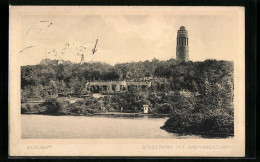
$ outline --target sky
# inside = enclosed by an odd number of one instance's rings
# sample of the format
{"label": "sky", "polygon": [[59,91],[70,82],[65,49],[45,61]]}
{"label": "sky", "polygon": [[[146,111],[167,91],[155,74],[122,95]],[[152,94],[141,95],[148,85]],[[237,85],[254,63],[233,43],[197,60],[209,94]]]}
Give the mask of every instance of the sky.
{"label": "sky", "polygon": [[[176,43],[177,31],[181,26],[185,26],[188,31],[189,41],[189,52],[190,60],[195,61],[202,61],[206,59],[228,60],[233,62],[234,54],[238,52],[239,44],[238,22],[232,14],[174,14],[147,14],[143,12],[139,14],[131,14],[122,12],[121,14],[64,14],[35,14],[21,15],[20,20],[20,24],[15,28],[19,29],[19,41],[17,53],[21,59],[21,65],[30,65],[37,64],[44,58],[69,60],[73,62],[79,62],[83,53],[85,62],[98,61],[108,63],[112,65],[119,63],[150,60],[154,58],[161,60],[167,60],[172,58],[176,58]],[[97,50],[93,56],[92,49],[94,48],[97,38],[98,40],[96,47]]]}

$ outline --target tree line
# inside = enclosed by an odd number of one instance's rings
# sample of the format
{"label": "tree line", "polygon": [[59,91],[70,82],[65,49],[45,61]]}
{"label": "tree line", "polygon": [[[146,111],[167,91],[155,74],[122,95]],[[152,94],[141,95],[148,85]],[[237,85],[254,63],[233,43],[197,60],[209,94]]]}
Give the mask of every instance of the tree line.
{"label": "tree line", "polygon": [[63,92],[72,92],[77,94],[81,93],[82,89],[87,81],[116,81],[120,80],[135,81],[139,81],[146,77],[153,77],[153,89],[159,92],[164,92],[183,89],[192,92],[200,90],[200,93],[205,93],[207,83],[214,84],[220,80],[224,82],[232,82],[229,84],[233,84],[233,63],[227,61],[207,60],[203,62],[178,62],[173,59],[165,61],[160,61],[154,58],[152,61],[134,62],[117,64],[113,66],[99,62],[79,64],[42,65],[24,66],[21,67],[21,81],[22,97],[45,97],[49,95],[52,95]]}

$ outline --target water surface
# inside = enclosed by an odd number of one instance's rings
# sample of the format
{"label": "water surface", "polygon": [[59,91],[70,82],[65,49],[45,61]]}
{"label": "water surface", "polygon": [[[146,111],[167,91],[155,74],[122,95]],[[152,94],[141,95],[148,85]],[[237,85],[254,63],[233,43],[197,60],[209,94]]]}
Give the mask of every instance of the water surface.
{"label": "water surface", "polygon": [[89,116],[60,116],[38,115],[21,115],[22,133],[22,138],[31,139],[35,138],[40,139],[74,139],[109,138],[124,138],[142,139],[157,138],[170,138],[174,139],[179,138],[202,138],[199,136],[179,136],[178,134],[168,133],[167,131],[160,129],[168,118],[154,118],[145,116],[143,117],[123,117]]}

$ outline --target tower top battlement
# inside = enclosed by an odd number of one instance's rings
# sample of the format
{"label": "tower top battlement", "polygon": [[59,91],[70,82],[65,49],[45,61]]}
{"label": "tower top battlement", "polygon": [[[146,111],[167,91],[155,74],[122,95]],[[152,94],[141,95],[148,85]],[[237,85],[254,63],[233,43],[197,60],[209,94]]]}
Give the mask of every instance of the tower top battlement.
{"label": "tower top battlement", "polygon": [[181,26],[179,30],[178,31],[177,35],[181,37],[181,36],[184,37],[188,37],[188,32],[185,28],[184,26]]}
{"label": "tower top battlement", "polygon": [[181,25],[180,30],[186,30],[185,27],[186,26],[182,26]]}

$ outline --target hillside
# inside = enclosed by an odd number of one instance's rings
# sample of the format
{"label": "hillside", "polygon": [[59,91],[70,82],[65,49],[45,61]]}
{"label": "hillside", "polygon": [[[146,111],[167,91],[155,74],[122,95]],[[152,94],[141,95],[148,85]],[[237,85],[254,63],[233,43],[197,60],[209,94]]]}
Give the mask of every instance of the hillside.
{"label": "hillside", "polygon": [[[170,132],[208,134],[219,136],[226,136],[233,135],[234,131],[234,120],[233,93],[234,89],[233,72],[233,62],[212,60],[206,60],[203,62],[178,62],[175,60],[160,61],[155,59],[151,61],[136,62],[117,64],[113,66],[101,62],[78,64],[55,64],[28,66],[21,67],[21,90],[22,103],[26,103],[29,97],[38,97],[46,99],[44,107],[47,107],[47,112],[54,114],[78,114],[93,113],[103,111],[119,111],[123,107],[125,112],[140,112],[144,103],[150,105],[152,113],[171,114],[169,119],[162,128]],[[133,87],[126,92],[115,95],[106,96],[102,99],[86,98],[82,104],[69,104],[63,99],[48,99],[58,93],[67,93],[82,94],[86,81],[118,81],[122,80],[131,81],[140,81],[148,78],[152,82],[152,86],[145,89],[137,89]]]}

